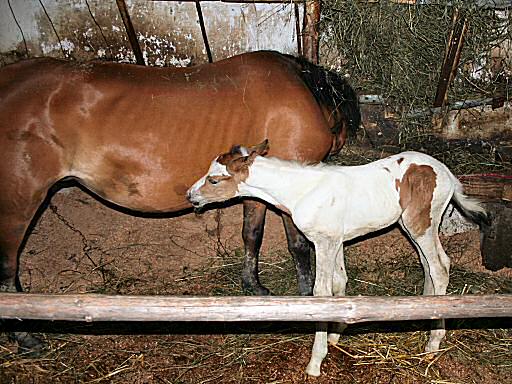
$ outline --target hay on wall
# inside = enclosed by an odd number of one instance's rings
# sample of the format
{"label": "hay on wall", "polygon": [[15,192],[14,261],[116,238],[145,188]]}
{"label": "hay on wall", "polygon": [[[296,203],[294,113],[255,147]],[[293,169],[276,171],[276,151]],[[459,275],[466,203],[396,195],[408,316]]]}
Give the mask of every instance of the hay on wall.
{"label": "hay on wall", "polygon": [[439,79],[440,71],[452,26],[453,13],[456,8],[466,18],[467,28],[459,65],[453,82],[448,91],[448,105],[457,101],[492,98],[510,98],[510,84],[512,75],[510,41],[512,41],[511,14],[508,8],[497,9],[478,6],[481,2],[453,1],[424,1],[420,4],[400,4],[391,1],[327,0],[323,2],[321,26],[323,64],[340,70],[350,75],[351,81],[363,94],[379,94],[400,112],[402,129],[428,125],[428,121],[419,117],[410,118],[411,112],[432,107]]}

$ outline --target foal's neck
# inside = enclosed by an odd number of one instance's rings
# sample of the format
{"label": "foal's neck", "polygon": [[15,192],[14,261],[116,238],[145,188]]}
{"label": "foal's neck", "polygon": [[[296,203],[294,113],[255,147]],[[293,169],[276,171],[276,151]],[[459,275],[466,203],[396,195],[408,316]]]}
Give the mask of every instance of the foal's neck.
{"label": "foal's neck", "polygon": [[257,157],[251,166],[249,176],[240,187],[241,196],[256,197],[274,205],[284,207],[291,212],[298,201],[316,185],[316,180],[319,180],[322,176],[321,172],[318,172],[318,168],[302,165],[295,162],[282,160],[274,158]]}

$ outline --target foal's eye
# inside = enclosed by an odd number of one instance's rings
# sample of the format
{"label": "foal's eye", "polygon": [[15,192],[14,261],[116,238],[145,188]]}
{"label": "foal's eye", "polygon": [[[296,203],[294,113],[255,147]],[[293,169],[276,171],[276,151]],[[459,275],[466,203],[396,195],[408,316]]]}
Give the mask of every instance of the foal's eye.
{"label": "foal's eye", "polygon": [[216,179],[209,177],[208,180],[209,183],[213,185],[217,184],[220,182],[218,181],[220,180]]}

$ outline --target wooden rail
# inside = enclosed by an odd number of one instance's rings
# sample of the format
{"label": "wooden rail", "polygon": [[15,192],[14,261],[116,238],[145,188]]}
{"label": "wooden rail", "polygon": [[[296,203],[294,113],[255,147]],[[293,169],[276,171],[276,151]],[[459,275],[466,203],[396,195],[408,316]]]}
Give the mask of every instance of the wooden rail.
{"label": "wooden rail", "polygon": [[161,296],[113,296],[89,294],[77,295],[57,295],[2,293],[0,297],[0,319],[62,320],[91,322],[98,321],[220,321],[225,322],[248,321],[312,321],[353,323],[375,321],[391,321],[454,318],[506,317],[512,317],[512,295],[413,296],[407,297],[234,297],[183,297]]}

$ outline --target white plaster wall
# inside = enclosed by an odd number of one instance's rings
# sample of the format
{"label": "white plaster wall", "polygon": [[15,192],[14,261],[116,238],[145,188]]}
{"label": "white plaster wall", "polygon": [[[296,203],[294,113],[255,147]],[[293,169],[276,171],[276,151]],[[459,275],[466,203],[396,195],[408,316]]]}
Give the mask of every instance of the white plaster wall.
{"label": "white plaster wall", "polygon": [[[0,5],[0,54],[4,61],[15,61],[26,54],[20,27],[23,32],[30,57],[41,56],[67,57],[82,60],[98,58],[135,62],[115,1],[81,0],[41,0],[48,14],[48,18],[38,0],[10,0],[12,11],[7,0],[1,0]],[[265,49],[270,49],[288,53],[297,53],[294,9],[292,4],[245,4],[210,2],[201,2],[203,14],[214,61],[242,52]],[[193,2],[182,2],[127,0],[127,4],[146,62],[153,65],[185,65],[201,63],[207,60],[195,6]]]}

